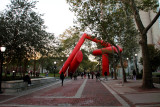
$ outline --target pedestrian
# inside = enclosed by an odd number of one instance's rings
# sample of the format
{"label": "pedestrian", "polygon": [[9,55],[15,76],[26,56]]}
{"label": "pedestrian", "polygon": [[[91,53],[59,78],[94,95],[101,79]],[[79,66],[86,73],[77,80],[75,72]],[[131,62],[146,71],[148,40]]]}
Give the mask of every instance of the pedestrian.
{"label": "pedestrian", "polygon": [[83,80],[83,72],[81,72],[81,77]]}
{"label": "pedestrian", "polygon": [[30,71],[30,74],[32,78],[33,71]]}
{"label": "pedestrian", "polygon": [[111,70],[111,77],[113,80],[113,70]]}
{"label": "pedestrian", "polygon": [[63,86],[63,82],[65,77],[63,71],[60,75],[60,78],[62,82],[62,86]]}
{"label": "pedestrian", "polygon": [[136,80],[136,72],[134,68],[133,73],[133,79]]}
{"label": "pedestrian", "polygon": [[101,73],[97,72],[96,77],[96,81],[100,80],[100,74]]}
{"label": "pedestrian", "polygon": [[77,81],[77,75],[76,71],[73,75],[75,81],[76,79]]}
{"label": "pedestrian", "polygon": [[94,73],[95,72],[91,72],[92,79],[93,79]]}
{"label": "pedestrian", "polygon": [[86,72],[84,70],[84,77],[86,80]]}
{"label": "pedestrian", "polygon": [[25,75],[23,79],[23,81],[28,83],[28,86],[31,86],[31,79],[29,75]]}
{"label": "pedestrian", "polygon": [[88,79],[90,79],[90,73],[88,71]]}
{"label": "pedestrian", "polygon": [[107,71],[104,72],[105,78],[106,82],[108,80],[107,77]]}
{"label": "pedestrian", "polygon": [[72,71],[71,73],[70,71],[70,77],[72,80],[73,75]]}
{"label": "pedestrian", "polygon": [[48,72],[49,71],[45,72],[47,78],[48,76]]}

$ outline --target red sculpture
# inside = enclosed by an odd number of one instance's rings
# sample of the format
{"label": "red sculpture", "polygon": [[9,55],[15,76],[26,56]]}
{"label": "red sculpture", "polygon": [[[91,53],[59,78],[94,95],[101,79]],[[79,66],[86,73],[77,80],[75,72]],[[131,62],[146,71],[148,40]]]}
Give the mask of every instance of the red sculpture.
{"label": "red sculpture", "polygon": [[82,51],[79,50],[75,56],[69,67],[68,74],[70,74],[70,72],[74,73],[78,67],[81,62],[83,58],[83,56]]}
{"label": "red sculpture", "polygon": [[[108,76],[109,74],[109,64],[108,55],[109,53],[118,52],[117,48],[113,46],[110,45],[112,44],[107,43],[102,40],[98,40],[98,39],[91,37],[93,36],[88,35],[85,33],[84,32],[83,36],[82,36],[77,44],[68,58],[59,72],[61,75],[62,71],[64,74],[68,69],[68,73],[72,72],[73,73],[75,72],[81,62],[83,58],[83,55],[81,51],[79,50],[83,43],[84,43],[85,39],[88,39],[92,41],[100,44],[106,48],[98,49],[93,51],[93,55],[102,55],[102,75],[104,75],[104,72],[107,71]],[[122,52],[122,49],[118,46],[117,46],[119,50],[119,52]]]}
{"label": "red sculpture", "polygon": [[102,54],[102,75],[104,75],[104,72],[107,72],[107,75],[109,75],[109,65],[108,54]]}

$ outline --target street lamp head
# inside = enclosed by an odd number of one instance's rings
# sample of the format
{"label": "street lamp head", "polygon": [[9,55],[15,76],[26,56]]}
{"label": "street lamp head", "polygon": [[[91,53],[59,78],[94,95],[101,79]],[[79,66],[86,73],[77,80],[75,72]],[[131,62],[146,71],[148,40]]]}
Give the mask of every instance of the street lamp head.
{"label": "street lamp head", "polygon": [[137,54],[134,55],[137,56]]}
{"label": "street lamp head", "polygon": [[61,61],[63,62],[63,58]]}
{"label": "street lamp head", "polygon": [[5,52],[6,48],[7,47],[1,46],[3,47],[0,47],[1,52]]}
{"label": "street lamp head", "polygon": [[129,60],[129,58],[126,59]]}
{"label": "street lamp head", "polygon": [[54,65],[55,64],[58,62],[54,61]]}

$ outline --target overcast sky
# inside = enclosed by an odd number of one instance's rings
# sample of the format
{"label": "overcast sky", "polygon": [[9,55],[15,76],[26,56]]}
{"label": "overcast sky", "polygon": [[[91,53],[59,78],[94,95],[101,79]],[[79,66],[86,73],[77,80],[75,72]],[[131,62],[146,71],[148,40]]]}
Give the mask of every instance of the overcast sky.
{"label": "overcast sky", "polygon": [[[39,0],[39,1],[36,6],[37,8],[37,12],[38,12],[42,14],[44,14],[44,16],[42,17],[45,21],[45,25],[48,27],[47,30],[48,32],[53,33],[54,33],[56,37],[57,36],[60,34],[62,34],[65,30],[66,29],[70,27],[71,26],[73,26],[73,20],[74,16],[72,12],[70,11],[69,10],[69,6],[66,2],[66,0]],[[0,0],[0,11],[4,10],[5,8],[6,10],[6,5],[10,3],[10,0]]]}

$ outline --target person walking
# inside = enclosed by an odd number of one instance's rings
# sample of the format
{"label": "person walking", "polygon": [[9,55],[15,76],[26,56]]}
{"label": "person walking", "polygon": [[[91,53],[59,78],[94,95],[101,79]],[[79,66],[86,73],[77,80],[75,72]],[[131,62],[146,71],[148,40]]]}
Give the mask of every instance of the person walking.
{"label": "person walking", "polygon": [[136,80],[136,72],[134,68],[133,73],[133,79]]}
{"label": "person walking", "polygon": [[62,85],[63,87],[63,82],[65,77],[63,71],[60,75],[60,79],[62,80]]}
{"label": "person walking", "polygon": [[100,80],[100,74],[101,73],[97,72],[96,77],[96,81]]}
{"label": "person walking", "polygon": [[28,83],[28,86],[31,86],[31,79],[29,75],[25,75],[23,79],[23,81]]}
{"label": "person walking", "polygon": [[113,80],[113,70],[111,70],[111,77]]}
{"label": "person walking", "polygon": [[90,79],[90,73],[88,71],[88,79]]}
{"label": "person walking", "polygon": [[107,77],[107,71],[104,72],[105,78],[106,82],[108,80]]}
{"label": "person walking", "polygon": [[84,70],[84,77],[86,80],[86,72]]}
{"label": "person walking", "polygon": [[81,73],[81,77],[83,80],[83,75],[84,75],[82,71]]}
{"label": "person walking", "polygon": [[73,75],[72,71],[71,73],[70,71],[70,77],[72,80]]}
{"label": "person walking", "polygon": [[76,71],[73,75],[75,81],[76,79],[77,81],[77,75]]}
{"label": "person walking", "polygon": [[94,77],[94,72],[91,72],[92,80]]}

